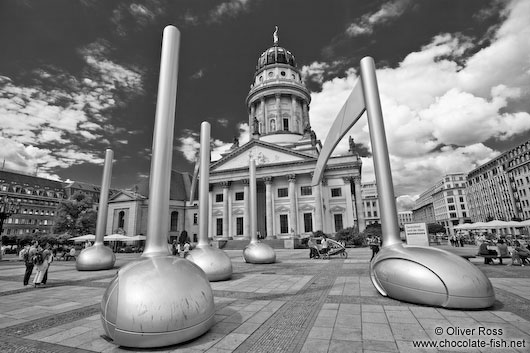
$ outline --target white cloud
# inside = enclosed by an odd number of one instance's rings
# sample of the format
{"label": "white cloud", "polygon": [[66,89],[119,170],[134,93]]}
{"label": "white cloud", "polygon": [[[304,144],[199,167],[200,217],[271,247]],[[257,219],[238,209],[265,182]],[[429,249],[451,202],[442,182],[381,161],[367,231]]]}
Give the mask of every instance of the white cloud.
{"label": "white cloud", "polygon": [[223,2],[210,11],[210,20],[214,22],[219,22],[227,18],[235,17],[241,13],[247,11],[248,7],[250,3],[250,0],[229,0],[224,2]]}
{"label": "white cloud", "polygon": [[351,24],[346,30],[347,34],[353,37],[361,35],[365,35],[373,33],[374,27],[398,17],[402,15],[407,9],[411,1],[409,0],[397,0],[384,3],[379,10],[374,13],[363,15],[358,21]]}
{"label": "white cloud", "polygon": [[[467,172],[500,154],[483,144],[492,139],[502,140],[530,131],[530,114],[515,108],[515,103],[529,102],[530,96],[530,19],[526,14],[530,13],[530,2],[518,0],[508,3],[506,9],[506,19],[494,33],[489,46],[465,58],[474,41],[457,34],[440,34],[419,50],[408,55],[394,68],[380,68],[377,73],[394,182],[397,196],[405,194],[416,195],[422,192],[446,173],[455,172]],[[346,77],[331,79],[322,83],[322,92],[312,93],[310,117],[313,129],[318,132],[318,137],[324,139],[330,126],[349,94],[358,76],[352,69]],[[366,120],[364,116],[337,146],[336,154],[344,153],[348,150],[347,138],[350,134],[356,142],[371,148]],[[363,181],[375,180],[371,158],[363,158]],[[326,63],[314,63],[305,69],[324,77]],[[378,16],[372,18],[374,23],[378,23]],[[365,23],[371,23],[368,16]]]}

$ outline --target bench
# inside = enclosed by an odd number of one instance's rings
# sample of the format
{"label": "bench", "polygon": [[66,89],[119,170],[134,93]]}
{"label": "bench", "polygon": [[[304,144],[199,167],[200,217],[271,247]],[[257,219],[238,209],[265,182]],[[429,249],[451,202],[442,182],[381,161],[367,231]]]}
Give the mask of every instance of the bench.
{"label": "bench", "polygon": [[475,256],[481,257],[485,259],[501,259],[502,262],[502,259],[510,259],[513,257],[510,255],[500,256],[491,254],[491,255],[482,254],[478,254]]}
{"label": "bench", "polygon": [[476,256],[472,255],[461,255],[459,256],[469,261],[470,258],[476,258]]}

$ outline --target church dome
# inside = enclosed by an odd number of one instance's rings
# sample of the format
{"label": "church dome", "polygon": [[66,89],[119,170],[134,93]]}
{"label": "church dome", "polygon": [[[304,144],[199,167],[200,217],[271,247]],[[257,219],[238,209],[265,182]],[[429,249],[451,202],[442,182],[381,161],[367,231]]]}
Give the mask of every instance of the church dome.
{"label": "church dome", "polygon": [[294,55],[291,52],[284,48],[276,45],[274,45],[262,53],[259,58],[256,67],[256,71],[259,71],[268,65],[285,64],[290,66],[296,69],[296,64]]}

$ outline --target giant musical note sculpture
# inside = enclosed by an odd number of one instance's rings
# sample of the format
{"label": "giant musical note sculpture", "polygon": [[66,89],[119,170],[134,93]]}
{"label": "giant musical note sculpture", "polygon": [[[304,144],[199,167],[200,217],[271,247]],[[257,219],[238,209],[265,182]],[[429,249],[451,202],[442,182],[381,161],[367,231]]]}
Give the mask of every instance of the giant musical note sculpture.
{"label": "giant musical note sculpture", "polygon": [[260,242],[257,235],[257,199],[256,176],[256,168],[255,161],[251,158],[249,168],[249,178],[250,200],[250,225],[251,223],[250,232],[250,242],[243,251],[243,256],[246,262],[257,264],[265,264],[274,263],[276,259],[276,254],[273,248],[267,244]]}
{"label": "giant musical note sculpture", "polygon": [[196,247],[188,253],[187,259],[198,265],[206,274],[210,281],[217,281],[230,279],[232,275],[232,264],[230,259],[226,253],[220,249],[211,247],[209,243],[208,215],[209,201],[208,195],[209,191],[209,175],[210,153],[210,124],[206,122],[201,123],[200,146],[200,164],[198,170],[200,174],[199,179],[199,228],[198,243]]}
{"label": "giant musical note sculpture", "polygon": [[370,270],[372,282],[380,294],[404,301],[426,305],[466,309],[485,308],[493,305],[495,297],[491,282],[478,268],[468,261],[449,252],[430,247],[403,246],[400,237],[391,172],[374,62],[371,57],[366,57],[361,60],[361,76],[331,127],[317,162],[312,184],[316,186],[320,183],[326,163],[335,147],[348,130],[354,125],[366,109],[370,135],[377,186],[380,201],[382,228],[382,246],[380,251],[370,264]]}
{"label": "giant musical note sculpture", "polygon": [[106,334],[118,345],[143,348],[165,346],[182,342],[198,337],[210,329],[214,322],[215,309],[212,290],[206,275],[202,269],[190,261],[170,255],[167,240],[169,224],[169,198],[176,96],[180,34],[175,26],[167,26],[164,30],[152,154],[146,246],[140,259],[121,268],[109,285],[103,296],[101,304],[101,317]]}
{"label": "giant musical note sculpture", "polygon": [[116,259],[114,252],[109,247],[105,246],[103,242],[107,220],[108,200],[109,191],[111,180],[112,170],[113,152],[110,148],[106,150],[99,204],[96,227],[96,234],[93,246],[83,249],[77,258],[76,263],[77,270],[82,271],[90,271],[111,269],[114,266]]}

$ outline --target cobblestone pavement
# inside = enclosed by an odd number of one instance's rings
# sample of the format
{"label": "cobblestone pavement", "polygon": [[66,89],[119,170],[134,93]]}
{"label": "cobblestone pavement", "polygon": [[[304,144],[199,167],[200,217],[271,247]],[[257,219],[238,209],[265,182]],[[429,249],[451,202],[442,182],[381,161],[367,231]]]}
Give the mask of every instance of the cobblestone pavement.
{"label": "cobblestone pavement", "polygon": [[[75,262],[56,261],[51,265],[47,288],[24,287],[21,282],[25,269],[23,263],[7,255],[0,263],[0,352],[183,352],[188,353],[257,352],[327,352],[483,352],[530,352],[530,267],[486,266],[478,258],[470,260],[487,274],[494,285],[497,299],[494,306],[486,310],[451,310],[415,305],[383,297],[377,293],[370,280],[368,266],[371,253],[368,248],[348,249],[348,259],[333,257],[329,260],[309,260],[307,250],[276,250],[278,260],[275,264],[255,265],[245,263],[240,250],[226,250],[232,260],[234,272],[231,280],[211,283],[216,307],[215,324],[206,334],[189,342],[164,348],[136,350],[117,346],[105,336],[100,319],[100,302],[104,291],[119,267],[137,258],[140,254],[119,254],[116,268],[104,271],[76,272]],[[416,347],[419,341],[446,347]],[[457,250],[476,254],[476,246]]]}

